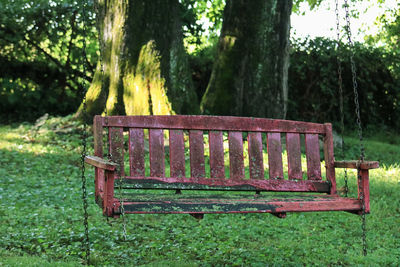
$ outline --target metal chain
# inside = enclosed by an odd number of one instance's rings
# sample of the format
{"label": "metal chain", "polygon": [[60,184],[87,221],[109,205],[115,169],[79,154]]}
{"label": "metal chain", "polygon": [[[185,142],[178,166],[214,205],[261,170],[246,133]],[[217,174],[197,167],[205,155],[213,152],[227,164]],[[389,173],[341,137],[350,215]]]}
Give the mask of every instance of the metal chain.
{"label": "metal chain", "polygon": [[[85,251],[85,264],[90,265],[90,241],[89,236],[88,213],[88,202],[85,171],[85,159],[87,151],[87,126],[86,119],[87,110],[86,95],[87,91],[86,86],[84,81],[82,81],[82,85],[83,103],[83,122],[84,120],[82,135],[82,148],[83,146],[81,157],[81,169],[82,191],[82,200],[83,204],[84,220],[83,222],[85,231],[84,236],[82,243],[82,250]],[[87,27],[86,8],[85,10],[86,4],[84,1],[82,8],[83,28],[83,49],[82,47],[83,55],[83,73],[86,74],[87,70],[87,66],[86,62],[87,58],[86,51],[86,37]]]}
{"label": "metal chain", "polygon": [[[340,20],[339,11],[338,4],[339,6],[338,0],[335,0],[335,6],[336,22],[337,44],[337,54],[338,76],[338,81],[340,100],[340,104],[341,126],[341,156],[343,161],[345,158],[345,151],[344,132],[345,128],[344,123],[344,105],[343,86],[342,71],[341,58],[340,35]],[[349,196],[348,195],[349,188],[348,187],[348,179],[347,168],[345,168],[344,171],[344,183],[345,197]]]}
{"label": "metal chain", "polygon": [[[350,20],[348,0],[344,0],[345,4],[346,22],[346,31],[349,45],[351,50],[350,57],[352,77],[354,95],[355,111],[357,118],[358,132],[360,144],[360,160],[364,162],[365,155],[365,151],[363,143],[362,125],[361,120],[359,100],[358,89],[356,68],[354,60],[354,52],[350,24]],[[367,254],[367,248],[366,233],[367,235],[366,224],[365,201],[361,180],[361,173],[358,168],[358,183],[360,186],[359,190],[360,192],[360,200],[362,204],[362,237],[363,255],[366,256]]]}
{"label": "metal chain", "polygon": [[119,182],[119,198],[121,214],[122,218],[123,230],[123,237],[125,242],[127,239],[127,235],[126,224],[125,215],[124,204],[123,195],[122,184],[123,176],[122,178],[120,167],[118,168]]}
{"label": "metal chain", "polygon": [[358,132],[360,144],[360,160],[363,161],[365,157],[365,151],[363,141],[363,135],[361,118],[360,111],[359,99],[358,90],[357,75],[355,63],[354,58],[354,48],[353,50],[354,45],[352,39],[352,37],[350,25],[350,20],[348,0],[344,0],[345,4],[346,20],[346,31],[351,52],[350,55],[351,70],[352,74],[352,79],[354,95],[355,111],[357,118]]}

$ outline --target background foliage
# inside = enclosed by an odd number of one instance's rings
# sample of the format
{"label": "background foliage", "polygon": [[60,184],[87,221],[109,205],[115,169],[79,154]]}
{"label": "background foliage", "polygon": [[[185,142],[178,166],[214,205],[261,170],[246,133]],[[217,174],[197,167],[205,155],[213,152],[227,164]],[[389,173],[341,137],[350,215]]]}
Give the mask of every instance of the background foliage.
{"label": "background foliage", "polygon": [[[336,46],[336,41],[320,38],[312,40],[292,40],[291,64],[289,71],[290,101],[288,115],[289,119],[306,120],[319,122],[330,121],[338,123],[340,119],[339,109],[338,68]],[[397,77],[397,73],[391,68],[392,64],[400,59],[396,53],[380,48],[369,47],[356,42],[353,50],[357,73],[357,81],[361,111],[361,116],[365,124],[398,128],[400,124],[399,118],[400,112],[400,81]],[[342,68],[345,124],[352,125],[355,121],[355,108],[350,61],[349,63],[350,53],[348,47],[342,43],[339,50]]]}
{"label": "background foliage", "polygon": [[[80,104],[82,84],[88,84],[91,80],[98,56],[98,49],[93,1],[75,0],[50,1],[44,0],[29,1],[23,0],[0,0],[0,111],[3,115],[0,122],[19,121],[32,121],[45,113],[56,115],[64,115],[73,113]],[[400,100],[400,53],[398,43],[400,24],[400,9],[387,11],[378,21],[383,30],[377,35],[368,37],[365,43],[356,43],[354,48],[355,60],[359,77],[358,81],[363,122],[370,125],[381,126],[399,129]],[[329,121],[339,123],[339,104],[335,42],[327,39],[317,38],[304,40],[292,40],[291,59],[289,79],[289,103],[288,119],[324,122]],[[222,14],[225,4],[225,0],[211,1],[180,0],[182,19],[184,23],[185,43],[190,59],[193,80],[199,100],[204,93],[210,77],[216,50],[216,45],[222,24]],[[345,123],[350,126],[354,124],[352,92],[352,87],[348,60],[349,54],[347,47],[342,43],[340,52],[343,57],[343,72],[345,96]],[[308,0],[309,7],[314,8],[320,4],[321,0]],[[86,60],[83,54],[82,47],[83,37],[87,41]],[[297,12],[301,1],[294,1],[294,12]],[[83,72],[83,59],[89,65],[87,72]],[[83,15],[83,3],[87,12],[85,22]]]}
{"label": "background foliage", "polygon": [[[93,1],[87,1],[86,14],[87,20],[83,19],[83,1],[71,0],[50,1],[46,0],[27,1],[23,0],[0,0],[0,112],[4,115],[1,120],[33,120],[47,112],[53,114],[69,114],[75,111],[80,103],[80,96],[79,91],[83,82],[90,83],[93,73],[93,69],[97,60],[97,40],[94,24]],[[87,42],[86,59],[83,55],[82,43],[84,35]],[[84,74],[83,65],[83,59],[88,65],[88,71]]]}

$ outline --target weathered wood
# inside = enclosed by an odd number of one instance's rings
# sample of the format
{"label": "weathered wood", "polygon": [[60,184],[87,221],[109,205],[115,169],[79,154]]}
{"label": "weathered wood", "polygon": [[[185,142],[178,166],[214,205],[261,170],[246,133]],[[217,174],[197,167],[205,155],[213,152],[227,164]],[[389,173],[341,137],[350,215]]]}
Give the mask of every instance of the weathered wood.
{"label": "weathered wood", "polygon": [[92,166],[106,170],[114,171],[118,165],[118,164],[107,160],[96,156],[91,156],[89,155],[85,157],[85,163],[92,165]]}
{"label": "weathered wood", "polygon": [[103,208],[103,214],[111,218],[114,214],[114,205],[115,201],[114,194],[114,184],[116,173],[115,171],[105,171],[105,176],[106,178],[104,192],[104,199],[102,204]]}
{"label": "weathered wood", "polygon": [[209,131],[207,130],[236,131],[269,132],[282,132],[305,133],[325,134],[325,128],[323,124],[295,121],[271,119],[259,118],[220,116],[192,116],[176,115],[174,116],[108,116],[108,126],[121,127],[142,128],[165,129],[187,129]]}
{"label": "weathered wood", "polygon": [[276,195],[255,197],[252,195],[240,195],[234,194],[226,195],[198,195],[184,194],[180,195],[172,194],[132,194],[132,200],[128,199],[124,199],[124,208],[126,213],[189,213],[267,213],[282,214],[288,212],[334,211],[355,211],[361,209],[361,200],[350,198],[343,198],[331,195],[317,196],[304,195],[288,196],[287,195],[281,196]]}
{"label": "weathered wood", "polygon": [[165,170],[164,139],[163,130],[161,129],[150,129],[149,132],[149,145],[150,167],[150,176],[159,177],[165,177]]}
{"label": "weathered wood", "polygon": [[[96,156],[100,158],[103,158],[103,127],[102,125],[103,121],[101,116],[97,115],[94,118],[93,126],[94,144],[94,156]],[[95,168],[95,195],[96,203],[102,205],[102,199],[104,194],[104,190],[105,176],[104,169],[100,168]]]}
{"label": "weathered wood", "polygon": [[[94,123],[95,153],[97,157],[86,156],[85,162],[96,166],[95,190],[96,198],[101,205],[106,216],[118,216],[121,209],[119,200],[114,197],[114,188],[121,185],[125,189],[163,189],[171,190],[171,194],[148,192],[141,196],[141,190],[130,190],[129,196],[124,199],[126,213],[188,213],[200,218],[205,213],[232,213],[265,212],[284,218],[286,212],[342,210],[360,214],[365,200],[365,212],[370,212],[370,203],[368,170],[379,166],[379,162],[356,161],[334,162],[332,128],[330,124],[318,124],[278,120],[231,117],[195,116],[115,116],[104,118],[96,115]],[[336,195],[335,167],[359,169],[360,177],[358,184],[358,199],[342,198]],[[129,150],[130,176],[119,179],[117,169],[123,176],[124,141],[123,128],[129,129]],[[146,177],[144,170],[144,128],[149,130],[150,177]],[[225,179],[223,131],[228,131],[229,146],[230,179]],[[164,139],[164,130],[169,130],[170,162],[171,177],[166,177],[165,170]],[[300,134],[305,134],[305,142],[308,180],[302,180],[300,140]],[[248,143],[250,179],[245,179],[243,151],[243,132],[248,132]],[[264,179],[262,132],[267,132],[267,143],[270,179]],[[185,177],[185,148],[183,130],[189,130],[189,142],[191,177]],[[210,177],[206,177],[203,130],[209,132],[210,158]],[[103,154],[102,141],[103,127],[109,127],[109,137],[111,161],[102,159]],[[289,180],[283,179],[283,170],[281,134],[286,134],[286,147],[288,155],[288,168]],[[324,135],[324,151],[327,179],[323,181],[321,175],[320,151],[318,134]],[[246,197],[236,194],[215,194],[219,191],[253,191],[257,194],[248,192]],[[289,192],[283,198],[266,196],[267,191],[278,192]],[[293,195],[294,192],[302,193],[311,192],[328,193],[328,195],[319,196],[307,194]],[[196,197],[192,193],[200,190],[211,192],[201,194]],[[192,190],[180,194],[181,190]]]}
{"label": "weathered wood", "polygon": [[205,169],[204,146],[204,142],[203,131],[194,130],[190,130],[189,133],[189,141],[190,157],[191,177],[196,178],[200,178],[205,177]]}
{"label": "weathered wood", "polygon": [[305,137],[306,156],[307,162],[307,175],[309,180],[322,180],[321,173],[320,152],[319,148],[319,144],[318,135],[314,134],[306,134]]}
{"label": "weathered wood", "polygon": [[269,178],[272,179],[284,179],[283,172],[282,152],[281,137],[280,133],[268,133],[267,136],[268,161],[269,167]]}
{"label": "weathered wood", "polygon": [[[330,183],[326,181],[320,181],[306,180],[302,181],[296,180],[252,179],[230,179],[208,178],[190,178],[154,177],[125,177],[122,180],[122,184],[123,188],[138,189],[159,189],[182,190],[203,190],[226,191],[250,191],[301,192],[311,192],[330,193]],[[119,179],[115,182],[119,185]]]}
{"label": "weathered wood", "polygon": [[112,161],[118,164],[119,168],[118,169],[119,175],[124,176],[124,145],[123,128],[110,127],[109,130],[109,146],[111,158],[111,162]]}
{"label": "weathered wood", "polygon": [[129,149],[130,175],[133,176],[144,176],[145,172],[145,158],[144,137],[144,133],[143,129],[137,128],[130,128],[129,131]]}
{"label": "weathered wood", "polygon": [[366,169],[364,170],[379,168],[379,162],[375,161],[359,161],[353,160],[355,161],[335,161],[334,163],[334,167],[339,168],[343,168],[356,169],[360,168],[361,169]]}
{"label": "weathered wood", "polygon": [[184,139],[184,135],[182,130],[170,130],[169,133],[169,140],[170,162],[170,176],[173,177],[185,177],[185,152]]}
{"label": "weathered wood", "polygon": [[326,176],[327,180],[331,182],[331,194],[337,194],[335,175],[334,158],[334,154],[332,126],[330,123],[325,123],[326,131],[326,133],[324,137],[324,155],[326,172]]}
{"label": "weathered wood", "polygon": [[98,115],[97,114],[94,118],[93,126],[94,142],[94,155],[101,158],[103,157],[103,127],[102,122],[103,124],[102,117]]}
{"label": "weathered wood", "polygon": [[230,173],[230,178],[233,179],[243,179],[245,176],[244,168],[243,149],[243,141],[242,132],[232,132],[232,131],[228,133],[229,145],[229,151]]}
{"label": "weathered wood", "polygon": [[301,157],[300,134],[294,133],[287,133],[286,136],[286,146],[288,162],[288,173],[289,179],[293,179],[302,180],[303,178],[302,176]]}
{"label": "weathered wood", "polygon": [[250,178],[253,179],[264,179],[264,174],[263,155],[263,151],[262,136],[260,132],[249,132],[248,135],[248,146],[249,162]]}
{"label": "weathered wood", "polygon": [[223,135],[221,131],[210,131],[209,134],[209,139],[210,161],[210,177],[213,178],[225,178],[224,154],[223,139]]}
{"label": "weathered wood", "polygon": [[370,213],[370,201],[369,182],[369,176],[368,169],[362,169],[359,171],[358,178],[359,176],[358,183],[358,199],[361,199],[361,195],[363,195],[363,199],[365,206],[365,213]]}

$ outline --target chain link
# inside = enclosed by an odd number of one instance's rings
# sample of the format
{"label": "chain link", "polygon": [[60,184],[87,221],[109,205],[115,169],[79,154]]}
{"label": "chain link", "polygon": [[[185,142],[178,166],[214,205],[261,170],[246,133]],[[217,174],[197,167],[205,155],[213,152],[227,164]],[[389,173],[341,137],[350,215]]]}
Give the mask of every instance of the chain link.
{"label": "chain link", "polygon": [[[337,41],[337,54],[338,76],[338,82],[340,99],[341,131],[341,156],[343,161],[345,158],[345,151],[344,130],[345,130],[344,123],[344,102],[343,89],[342,68],[341,59],[340,34],[340,26],[339,5],[338,0],[335,0],[336,27]],[[344,171],[344,180],[345,186],[344,184],[345,197],[349,196],[348,195],[349,190],[348,185],[348,179],[347,168],[345,168]]]}
{"label": "chain link", "polygon": [[360,145],[360,159],[362,162],[365,158],[365,151],[363,141],[363,135],[361,117],[360,112],[359,97],[358,92],[357,73],[354,58],[354,48],[353,50],[354,45],[352,39],[352,37],[350,25],[350,20],[348,0],[344,0],[345,4],[346,22],[346,31],[351,52],[350,55],[351,70],[352,74],[352,79],[354,95],[355,111],[357,118],[358,133],[359,137]]}
{"label": "chain link", "polygon": [[[87,117],[87,108],[86,95],[87,89],[84,80],[82,80],[82,84],[83,104],[83,118],[82,143],[81,166],[82,193],[82,197],[84,221],[83,220],[84,228],[84,238],[82,242],[82,250],[85,251],[84,260],[85,258],[85,264],[90,265],[90,241],[89,236],[88,213],[88,197],[86,184],[85,167],[85,159],[87,151],[87,125],[86,121]],[[83,29],[83,49],[83,72],[85,76],[87,71],[87,66],[86,62],[87,58],[86,51],[86,39],[87,26],[86,7],[86,3],[84,2],[82,7]]]}
{"label": "chain link", "polygon": [[[350,48],[350,61],[351,65],[352,79],[354,95],[355,111],[357,118],[358,131],[360,147],[360,160],[364,162],[365,155],[365,151],[363,141],[363,136],[361,119],[360,110],[359,100],[357,79],[357,75],[356,68],[354,60],[354,48],[353,50],[354,45],[352,39],[350,24],[350,20],[348,0],[344,0],[345,6],[344,4],[345,9],[346,21],[346,31]],[[362,204],[362,217],[361,215],[362,223],[362,237],[363,255],[366,256],[367,254],[367,245],[366,234],[367,236],[366,223],[365,203],[364,190],[361,181],[361,173],[359,167],[358,170],[359,197]]]}
{"label": "chain link", "polygon": [[121,214],[122,218],[123,228],[123,237],[125,242],[127,239],[127,233],[126,226],[125,213],[124,206],[123,193],[122,186],[123,176],[122,178],[120,167],[118,168],[119,182],[119,198]]}

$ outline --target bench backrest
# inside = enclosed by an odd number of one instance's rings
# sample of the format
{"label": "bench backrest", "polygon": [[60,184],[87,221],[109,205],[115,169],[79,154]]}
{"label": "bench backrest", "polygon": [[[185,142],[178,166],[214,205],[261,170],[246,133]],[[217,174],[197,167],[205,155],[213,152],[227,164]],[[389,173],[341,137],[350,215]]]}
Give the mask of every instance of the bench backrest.
{"label": "bench backrest", "polygon": [[[329,123],[324,124],[270,119],[216,116],[112,116],[106,117],[94,116],[94,133],[95,155],[103,158],[105,154],[104,133],[108,133],[108,148],[112,160],[120,165],[120,173],[133,188],[227,190],[286,191],[336,193],[333,146],[332,127]],[[325,174],[322,176],[320,150],[324,150]],[[306,156],[306,164],[301,162],[302,150]],[[129,164],[129,172],[124,170],[125,164]],[[147,168],[145,161],[150,162]],[[320,138],[323,142],[320,148]]]}

